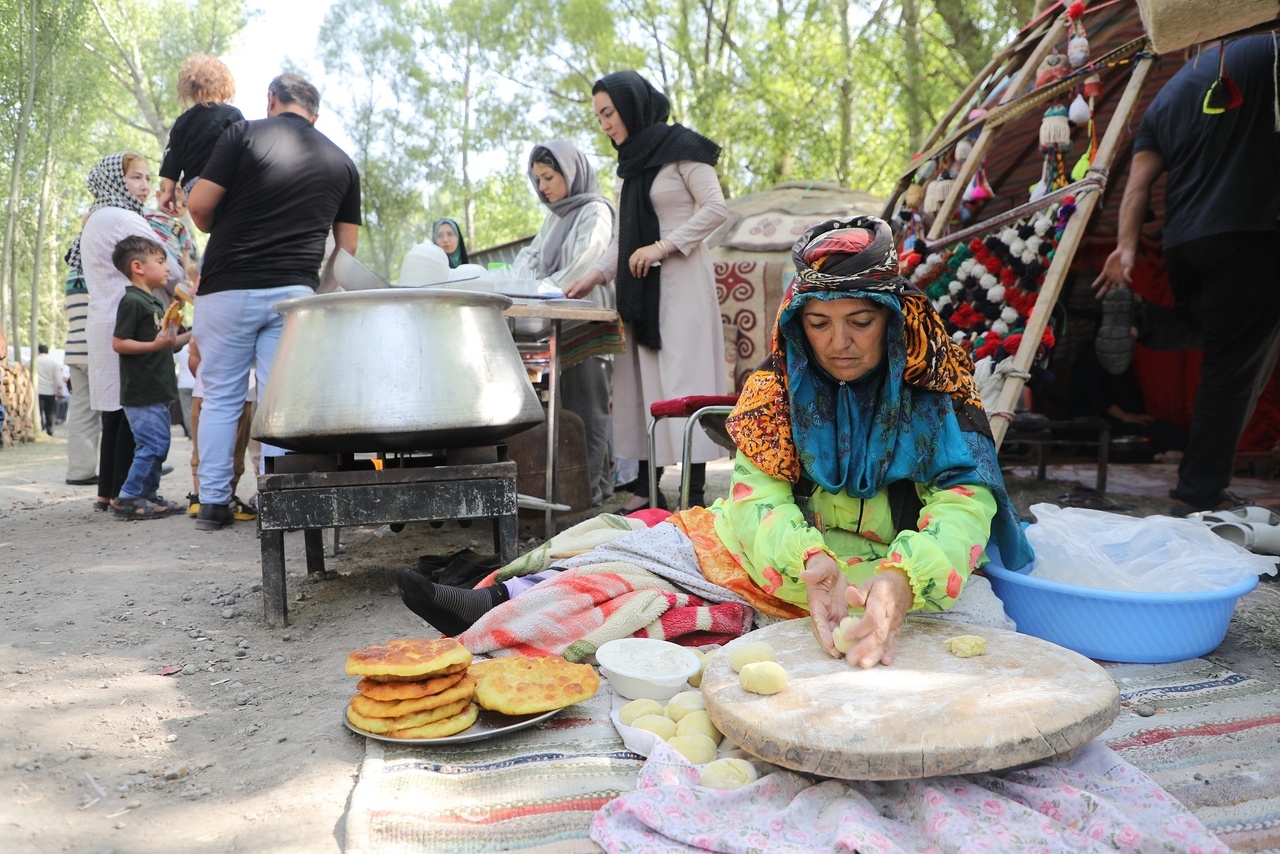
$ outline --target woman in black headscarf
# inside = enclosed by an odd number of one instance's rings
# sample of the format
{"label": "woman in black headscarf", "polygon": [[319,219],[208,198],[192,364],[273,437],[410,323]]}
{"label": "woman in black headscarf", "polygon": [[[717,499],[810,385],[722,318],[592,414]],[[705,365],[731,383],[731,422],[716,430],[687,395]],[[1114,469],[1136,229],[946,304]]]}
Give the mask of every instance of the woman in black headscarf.
{"label": "woman in black headscarf", "polygon": [[[684,424],[669,418],[658,428],[654,460],[648,461],[646,428],[650,406],[657,401],[694,395],[725,394],[727,385],[720,314],[711,259],[704,241],[728,216],[714,166],[721,150],[715,143],[679,124],[668,124],[670,102],[634,70],[607,75],[593,86],[593,107],[600,124],[618,151],[619,201],[618,232],[609,250],[588,273],[568,285],[565,296],[580,297],[616,278],[618,311],[626,325],[628,351],[616,360],[614,374],[614,443],[617,456],[642,461],[634,498],[624,512],[649,504],[647,464],[666,465],[680,459]],[[694,439],[691,502],[701,503],[706,461],[722,456],[717,446],[702,435]]]}

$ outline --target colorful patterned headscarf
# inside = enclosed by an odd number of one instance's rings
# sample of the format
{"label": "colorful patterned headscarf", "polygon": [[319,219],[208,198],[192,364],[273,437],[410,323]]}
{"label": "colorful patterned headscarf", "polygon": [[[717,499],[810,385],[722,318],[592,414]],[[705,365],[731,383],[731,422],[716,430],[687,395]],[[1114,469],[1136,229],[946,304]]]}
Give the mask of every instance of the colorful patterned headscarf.
{"label": "colorful patterned headscarf", "polygon": [[[107,207],[118,207],[143,215],[143,203],[131,194],[125,181],[123,158],[130,152],[119,152],[103,157],[89,172],[86,181],[88,188],[93,195],[94,201],[86,214],[86,218],[98,210]],[[78,234],[71,246],[65,254],[64,259],[73,269],[82,270],[81,248],[81,238]]]}
{"label": "colorful patterned headscarf", "polygon": [[[895,481],[926,483],[941,487],[979,483],[991,489],[999,507],[992,529],[1006,565],[1018,569],[1033,558],[1003,484],[988,422],[978,397],[969,357],[949,336],[927,297],[898,276],[896,254],[888,225],[873,216],[823,222],[803,234],[792,251],[798,274],[782,303],[775,326],[770,357],[748,380],[727,426],[736,444],[764,473],[796,484],[803,476],[829,492],[870,498]],[[839,382],[827,374],[815,361],[800,320],[804,304],[814,299],[826,301],[851,298],[873,302],[890,310],[884,358],[870,375],[852,382]]]}

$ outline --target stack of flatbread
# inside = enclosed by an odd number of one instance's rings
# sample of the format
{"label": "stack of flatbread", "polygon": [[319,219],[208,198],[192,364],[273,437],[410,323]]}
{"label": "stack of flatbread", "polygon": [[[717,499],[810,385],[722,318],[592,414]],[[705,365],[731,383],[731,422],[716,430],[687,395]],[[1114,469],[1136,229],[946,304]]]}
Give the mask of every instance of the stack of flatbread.
{"label": "stack of flatbread", "polygon": [[366,732],[398,738],[434,738],[456,734],[470,727],[478,716],[479,708],[473,700],[477,681],[466,673],[472,657],[470,652],[453,638],[435,639],[394,639],[385,644],[353,651],[347,658],[346,674],[363,677],[357,685],[359,693],[351,698],[346,717],[353,726]]}
{"label": "stack of flatbread", "polygon": [[527,715],[556,710],[593,697],[601,680],[591,665],[571,663],[558,656],[543,658],[519,656],[473,661],[470,652],[453,638],[433,639],[398,639],[352,652],[347,661],[346,674],[362,677],[347,709],[347,720],[356,728],[369,733],[407,739],[437,738],[457,734],[473,725],[481,708],[509,715]]}

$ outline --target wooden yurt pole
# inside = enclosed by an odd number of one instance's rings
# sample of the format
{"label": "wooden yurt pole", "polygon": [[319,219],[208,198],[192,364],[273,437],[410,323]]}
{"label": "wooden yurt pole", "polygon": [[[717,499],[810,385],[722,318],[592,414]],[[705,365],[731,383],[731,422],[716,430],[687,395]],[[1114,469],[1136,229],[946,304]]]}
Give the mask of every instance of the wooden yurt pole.
{"label": "wooden yurt pole", "polygon": [[[961,166],[959,173],[954,179],[943,204],[936,214],[927,237],[929,241],[937,240],[944,234],[967,186],[979,167],[999,128],[984,126],[970,153]],[[1064,35],[1064,19],[1060,18],[1052,23],[1039,44],[1027,59],[1014,79],[1001,96],[998,104],[1004,104],[1023,91],[1030,77],[1032,81],[1040,63]]]}
{"label": "wooden yurt pole", "polygon": [[[1091,217],[1102,196],[1102,192],[1092,192],[1077,202],[1077,208],[1066,226],[1039,292],[1035,306],[1023,333],[1023,344],[1012,358],[1016,373],[1029,371],[1077,249],[1084,236]],[[1121,137],[1125,133],[1155,61],[1154,57],[1142,56],[1136,62],[1130,79],[1099,145],[1090,169],[1109,170],[1119,147]],[[995,412],[1012,412],[1025,383],[1021,377],[1011,374],[1005,378]],[[991,425],[996,447],[1000,447],[1009,425],[1008,418],[991,418]]]}

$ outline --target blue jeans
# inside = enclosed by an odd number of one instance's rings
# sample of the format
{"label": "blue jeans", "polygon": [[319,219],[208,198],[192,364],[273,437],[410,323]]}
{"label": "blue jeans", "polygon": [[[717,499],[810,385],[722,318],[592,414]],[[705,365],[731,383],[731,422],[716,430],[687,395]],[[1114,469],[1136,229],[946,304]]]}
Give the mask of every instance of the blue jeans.
{"label": "blue jeans", "polygon": [[158,489],[161,477],[161,467],[169,451],[171,438],[169,405],[164,402],[135,407],[127,406],[123,408],[135,441],[134,457],[127,477],[121,488],[119,498],[126,499],[154,496]]}
{"label": "blue jeans", "polygon": [[[282,300],[314,294],[312,288],[304,284],[276,288],[229,291],[197,295],[194,334],[201,356],[199,373],[204,393],[198,435],[200,498],[202,504],[229,504],[232,494],[233,460],[237,426],[244,409],[250,368],[255,369],[258,392],[266,387],[284,320],[271,308]],[[262,457],[284,454],[282,449],[262,444]]]}

